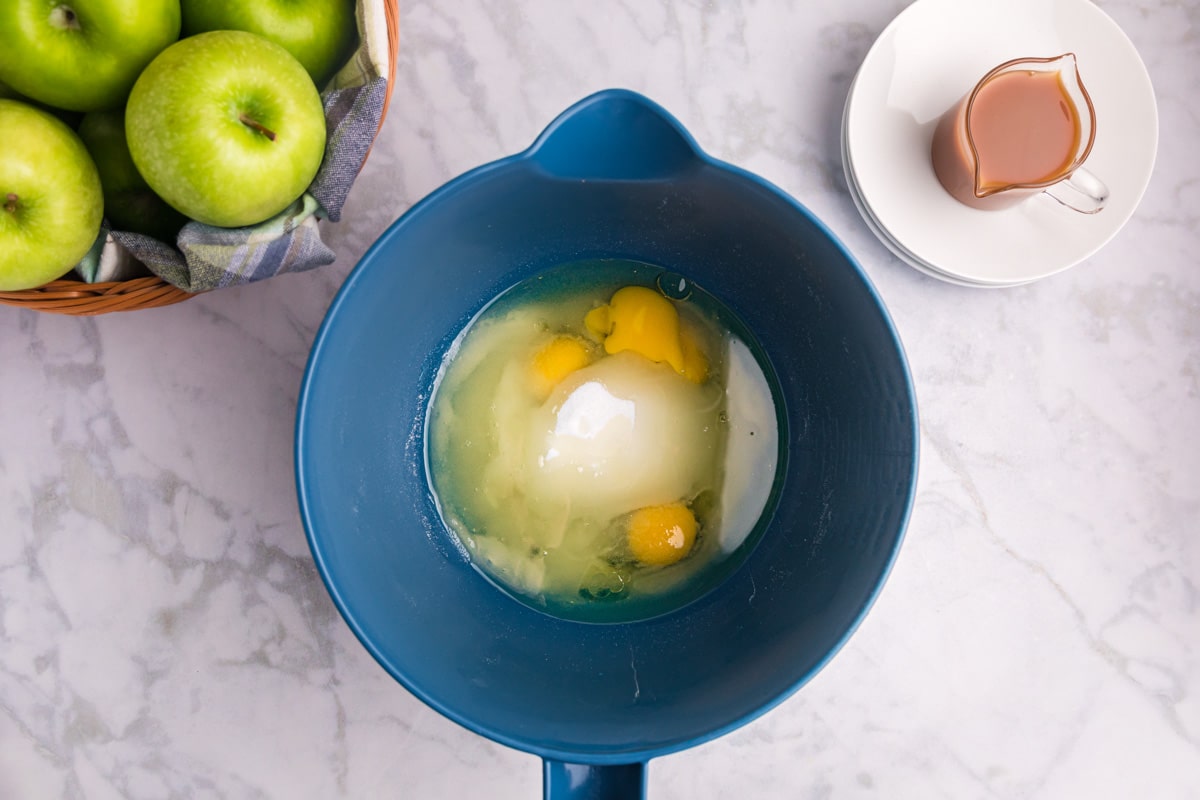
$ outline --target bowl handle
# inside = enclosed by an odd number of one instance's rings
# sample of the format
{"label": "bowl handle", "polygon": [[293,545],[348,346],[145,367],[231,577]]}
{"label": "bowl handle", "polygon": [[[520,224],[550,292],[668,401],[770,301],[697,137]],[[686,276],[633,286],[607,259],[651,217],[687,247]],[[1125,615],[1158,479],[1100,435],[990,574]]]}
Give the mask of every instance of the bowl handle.
{"label": "bowl handle", "polygon": [[628,764],[606,765],[578,764],[546,759],[544,763],[544,800],[645,800],[646,764],[640,762]]}
{"label": "bowl handle", "polygon": [[662,108],[642,95],[625,90],[613,89],[591,95],[560,114],[539,137],[525,155],[544,170],[557,177],[587,180],[653,180],[675,176],[700,160],[700,150],[686,129]]}

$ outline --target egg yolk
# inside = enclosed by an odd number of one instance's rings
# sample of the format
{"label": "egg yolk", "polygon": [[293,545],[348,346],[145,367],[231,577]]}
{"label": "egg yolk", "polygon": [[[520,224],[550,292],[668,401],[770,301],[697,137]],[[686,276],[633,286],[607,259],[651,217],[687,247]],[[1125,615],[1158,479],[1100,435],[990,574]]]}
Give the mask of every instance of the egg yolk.
{"label": "egg yolk", "polygon": [[560,335],[551,340],[534,355],[530,364],[532,388],[539,399],[543,399],[564,379],[572,373],[588,365],[591,360],[591,351],[586,343],[572,336]]}
{"label": "egg yolk", "polygon": [[673,564],[685,557],[692,549],[697,534],[697,522],[690,509],[681,502],[666,505],[647,507],[634,511],[629,520],[627,539],[630,550],[637,560],[646,566],[665,566]]}
{"label": "egg yolk", "polygon": [[585,327],[603,341],[605,352],[611,355],[627,350],[638,353],[655,362],[667,363],[678,373],[685,374],[685,362],[678,313],[670,301],[654,290],[639,286],[626,286],[614,293],[608,305],[595,308],[585,316]]}

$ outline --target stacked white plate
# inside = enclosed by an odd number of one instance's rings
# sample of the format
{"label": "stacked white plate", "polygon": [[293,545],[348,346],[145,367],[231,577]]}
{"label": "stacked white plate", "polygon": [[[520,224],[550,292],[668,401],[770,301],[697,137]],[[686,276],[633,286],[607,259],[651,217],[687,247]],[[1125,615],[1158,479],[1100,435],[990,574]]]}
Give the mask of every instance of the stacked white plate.
{"label": "stacked white plate", "polygon": [[[885,29],[866,56],[851,86],[844,112],[842,131],[843,164],[851,194],[867,225],[898,258],[930,276],[964,286],[997,288],[1021,285],[1061,272],[1091,256],[1117,233],[1134,212],[1148,184],[1156,156],[1158,133],[1157,107],[1149,76],[1134,46],[1115,22],[1088,0],[916,0]],[[929,152],[935,121],[993,67],[1013,58],[1054,56],[1067,52],[1076,53],[1080,75],[1095,105],[1097,133],[1086,167],[1110,187],[1108,206],[1095,215],[1078,214],[1046,196],[1036,196],[1018,206],[1000,211],[983,211],[960,204],[943,190],[932,170]]]}

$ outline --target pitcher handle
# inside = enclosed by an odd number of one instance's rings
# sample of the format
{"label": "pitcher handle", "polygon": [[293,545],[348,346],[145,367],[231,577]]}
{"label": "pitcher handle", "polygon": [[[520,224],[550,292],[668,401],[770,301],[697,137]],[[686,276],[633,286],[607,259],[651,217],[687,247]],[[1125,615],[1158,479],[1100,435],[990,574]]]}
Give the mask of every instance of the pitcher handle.
{"label": "pitcher handle", "polygon": [[1102,210],[1107,203],[1109,192],[1107,186],[1094,175],[1083,168],[1079,168],[1066,179],[1045,189],[1045,193],[1062,205],[1084,214],[1095,214]]}
{"label": "pitcher handle", "polygon": [[544,763],[544,800],[644,800],[646,784],[646,764],[641,762],[611,765],[593,765],[572,763],[546,759]]}
{"label": "pitcher handle", "polygon": [[565,111],[549,125],[524,155],[555,177],[588,180],[649,180],[673,177],[698,162],[700,150],[686,129],[665,110],[644,96],[627,90],[613,89],[591,95]]}

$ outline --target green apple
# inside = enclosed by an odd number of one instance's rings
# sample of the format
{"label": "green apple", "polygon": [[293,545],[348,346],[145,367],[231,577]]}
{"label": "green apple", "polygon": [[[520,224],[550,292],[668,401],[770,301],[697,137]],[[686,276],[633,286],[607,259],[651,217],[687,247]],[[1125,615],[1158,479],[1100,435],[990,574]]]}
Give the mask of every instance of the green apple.
{"label": "green apple", "polygon": [[14,291],[38,287],[66,273],[88,252],[98,236],[102,218],[102,192],[97,170],[79,137],[62,122],[44,111],[14,100],[0,99],[0,128],[4,137],[0,152],[0,291]]}
{"label": "green apple", "polygon": [[3,0],[0,4],[0,80],[27,97],[57,108],[80,111],[120,107],[139,74],[155,55],[179,37],[181,22],[179,0]]}
{"label": "green apple", "polygon": [[117,110],[92,112],[83,117],[77,132],[95,162],[102,186],[104,201],[104,213],[112,227],[117,230],[142,233],[166,242],[173,242],[187,219],[156,195],[138,171],[128,149],[125,130],[124,110]]}
{"label": "green apple", "polygon": [[256,224],[280,212],[297,199],[310,184],[323,159],[326,137],[324,113],[320,96],[304,68],[285,49],[257,35],[238,31],[216,31],[185,38],[163,51],[144,71],[132,90],[126,109],[126,134],[133,161],[153,191],[186,216],[218,227],[238,227]]}
{"label": "green apple", "polygon": [[319,88],[347,61],[354,47],[357,35],[354,0],[209,0],[181,0],[184,36],[218,30],[239,30],[259,34],[282,46],[301,62]]}

